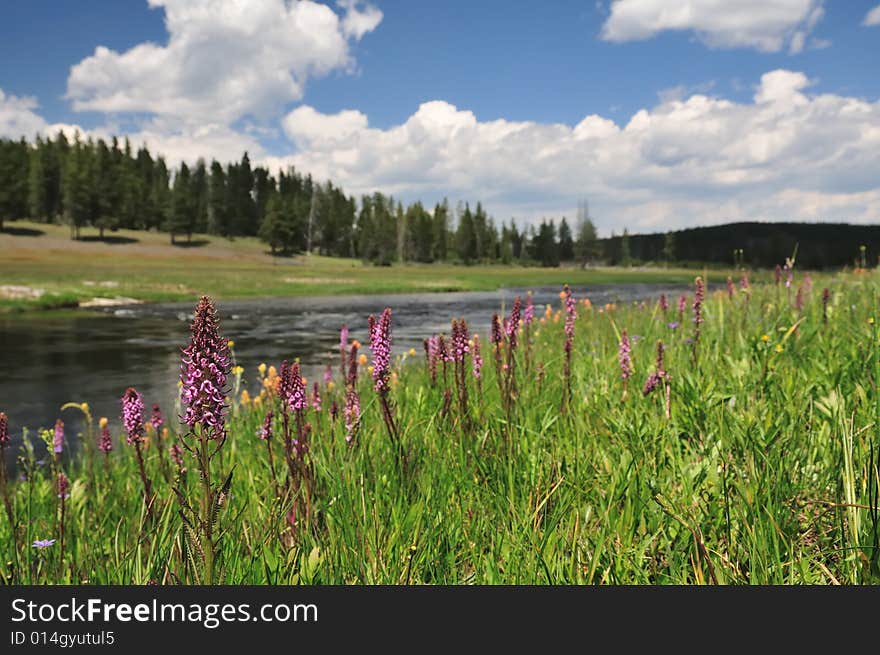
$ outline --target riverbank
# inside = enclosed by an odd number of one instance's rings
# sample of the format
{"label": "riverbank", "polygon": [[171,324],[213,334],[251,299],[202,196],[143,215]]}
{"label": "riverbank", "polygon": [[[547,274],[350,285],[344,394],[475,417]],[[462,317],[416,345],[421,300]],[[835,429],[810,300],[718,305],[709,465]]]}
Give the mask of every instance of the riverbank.
{"label": "riverbank", "polygon": [[[0,313],[41,311],[88,306],[150,302],[193,301],[204,292],[220,300],[241,298],[438,292],[447,291],[488,291],[506,287],[643,283],[674,284],[691,282],[697,273],[694,269],[617,268],[605,267],[582,269],[575,267],[547,268],[494,265],[465,267],[451,264],[411,264],[377,267],[354,260],[316,256],[272,257],[255,237],[230,239],[206,235],[193,235],[192,240],[170,245],[168,234],[121,230],[107,233],[103,242],[89,229],[78,242],[70,239],[68,227],[16,220],[0,234]],[[729,272],[722,270],[708,271],[710,282],[723,281]]]}

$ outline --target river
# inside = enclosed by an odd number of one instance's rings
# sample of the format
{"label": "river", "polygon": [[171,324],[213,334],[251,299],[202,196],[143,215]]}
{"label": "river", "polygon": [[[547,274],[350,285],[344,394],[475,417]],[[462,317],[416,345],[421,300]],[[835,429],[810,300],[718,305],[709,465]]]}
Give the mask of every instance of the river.
{"label": "river", "polygon": [[[164,303],[105,308],[100,315],[93,312],[56,317],[28,316],[0,317],[0,410],[8,413],[12,441],[20,442],[22,429],[52,428],[57,417],[65,421],[69,440],[81,427],[82,415],[76,410],[59,411],[66,402],[88,402],[95,417],[108,416],[112,426],[119,426],[119,399],[128,385],[143,392],[146,404],[159,403],[167,415],[173,414],[181,349],[187,342],[194,303]],[[299,357],[306,377],[316,380],[329,362],[337,370],[340,325],[348,324],[351,337],[367,345],[367,316],[392,307],[393,349],[397,354],[414,347],[422,357],[422,339],[436,332],[448,332],[452,317],[464,317],[472,331],[487,335],[493,312],[508,311],[516,294],[525,297],[526,289],[504,289],[493,292],[475,292],[279,298],[217,301],[222,334],[235,342],[234,351],[250,390],[257,389],[257,365],[262,362],[279,366],[282,359]],[[596,285],[572,289],[577,298],[589,297],[594,305],[609,302],[623,303],[658,298],[661,292],[670,293],[670,305],[684,287],[650,284]],[[538,316],[548,302],[559,308],[559,287],[532,289]]]}

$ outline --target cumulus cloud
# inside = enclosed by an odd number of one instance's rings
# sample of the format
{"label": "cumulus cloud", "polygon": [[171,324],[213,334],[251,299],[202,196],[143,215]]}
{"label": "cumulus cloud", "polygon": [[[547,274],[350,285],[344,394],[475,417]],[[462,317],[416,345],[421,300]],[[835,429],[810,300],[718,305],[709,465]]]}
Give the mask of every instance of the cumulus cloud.
{"label": "cumulus cloud", "polygon": [[863,26],[876,26],[880,25],[880,5],[877,5],[866,14],[862,23]]}
{"label": "cumulus cloud", "polygon": [[39,105],[35,98],[28,96],[18,96],[7,94],[0,87],[0,137],[15,140],[22,138],[30,140],[37,135],[45,136],[50,135],[55,136],[59,131],[63,131],[68,138],[72,138],[76,133],[85,134],[85,130],[77,125],[58,123],[49,124],[44,118],[35,111]]}
{"label": "cumulus cloud", "polygon": [[341,17],[326,5],[303,0],[254,0],[246,3],[235,0],[148,0],[151,7],[164,9],[168,44],[142,43],[121,53],[99,45],[94,54],[71,67],[66,90],[75,110],[145,113],[193,121],[229,124],[246,115],[267,118],[276,115],[286,103],[301,99],[307,79],[354,68],[349,44],[375,29],[382,19],[382,12],[371,5],[353,0],[338,2],[343,11]]}
{"label": "cumulus cloud", "polygon": [[787,47],[793,55],[803,50],[807,37],[823,15],[823,0],[740,0],[733,2],[726,0],[614,0],[601,34],[603,39],[614,42],[623,42],[648,39],[664,31],[693,31],[702,42],[711,48],[753,48],[763,52],[777,52]]}
{"label": "cumulus cloud", "polygon": [[348,192],[367,193],[377,189],[414,199],[466,198],[482,200],[499,218],[512,215],[536,217],[543,213],[570,212],[585,195],[606,229],[626,225],[632,230],[739,220],[880,220],[880,102],[831,94],[809,94],[813,82],[801,72],[777,70],[763,74],[750,102],[740,103],[696,92],[684,98],[672,93],[656,106],[639,110],[623,126],[599,115],[590,115],[574,126],[503,120],[481,121],[471,112],[442,101],[425,102],[404,123],[385,129],[371,127],[366,116],[357,110],[325,115],[308,106],[297,108],[284,119],[284,130],[297,149],[295,155],[265,159],[272,166],[292,165],[342,185]]}

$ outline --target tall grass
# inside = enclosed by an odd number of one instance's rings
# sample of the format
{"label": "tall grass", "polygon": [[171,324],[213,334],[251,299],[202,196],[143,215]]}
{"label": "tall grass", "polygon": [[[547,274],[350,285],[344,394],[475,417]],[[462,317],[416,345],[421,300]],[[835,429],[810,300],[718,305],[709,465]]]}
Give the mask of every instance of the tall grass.
{"label": "tall grass", "polygon": [[[226,442],[211,464],[218,471],[236,471],[230,486],[218,493],[213,582],[232,584],[465,584],[727,584],[870,584],[879,582],[878,439],[880,359],[875,272],[821,279],[830,292],[802,288],[800,311],[774,283],[705,293],[698,325],[657,302],[598,307],[579,297],[568,366],[564,305],[537,310],[525,345],[511,353],[504,337],[496,358],[488,326],[466,326],[481,334],[485,358],[501,363],[482,367],[480,382],[455,361],[433,361],[434,372],[414,350],[393,358],[386,395],[379,394],[364,362],[354,385],[339,377],[321,385],[322,410],[304,409],[309,448],[300,455],[310,474],[308,485],[292,484],[282,459],[285,411],[272,370],[244,371],[240,393],[230,400]],[[142,451],[154,498],[147,510],[137,460],[118,427],[112,452],[86,447],[57,465],[42,444],[18,452],[18,479],[7,481],[14,526],[3,513],[0,525],[0,565],[5,583],[191,583],[199,580],[199,553],[187,548],[178,497],[198,499],[201,485],[192,441],[168,419],[165,446],[187,444],[172,476],[158,452],[156,431],[146,430]],[[623,331],[628,338],[633,379],[622,379],[618,358]],[[352,391],[359,395],[360,417],[347,431],[342,409]],[[58,499],[55,466],[70,479],[69,498]],[[64,546],[32,547],[35,540],[60,539],[62,506]],[[346,343],[340,345],[340,375],[347,374]],[[459,397],[461,379],[468,385],[466,403],[448,402]],[[389,436],[387,407],[393,408],[394,439]],[[309,493],[307,513],[301,509],[303,488]],[[506,379],[516,365],[516,386]]]}

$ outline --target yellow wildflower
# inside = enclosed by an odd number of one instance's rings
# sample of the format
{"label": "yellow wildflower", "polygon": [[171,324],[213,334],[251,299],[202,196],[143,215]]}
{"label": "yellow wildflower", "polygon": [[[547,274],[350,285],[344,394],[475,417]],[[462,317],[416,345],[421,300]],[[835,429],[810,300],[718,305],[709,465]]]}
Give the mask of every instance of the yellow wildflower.
{"label": "yellow wildflower", "polygon": [[227,341],[227,345],[230,349],[234,348],[235,344],[235,342],[231,339]]}
{"label": "yellow wildflower", "polygon": [[246,405],[246,406],[250,405],[251,400],[250,395],[247,389],[241,390],[240,400],[241,404]]}
{"label": "yellow wildflower", "polygon": [[99,421],[99,427],[102,429],[108,425],[108,421],[107,417],[101,417]]}
{"label": "yellow wildflower", "polygon": [[765,343],[769,341],[770,339],[769,335],[765,334],[764,333],[761,337],[761,341],[765,342]]}
{"label": "yellow wildflower", "polygon": [[[414,356],[417,354],[415,348],[410,348],[408,352],[409,356]],[[472,340],[470,343],[472,344]]]}
{"label": "yellow wildflower", "polygon": [[266,364],[261,362],[258,366],[258,371],[261,378],[265,376],[267,368]]}
{"label": "yellow wildflower", "polygon": [[358,360],[359,364],[363,366],[367,363],[368,359],[366,355],[362,353],[362,354],[359,355]]}
{"label": "yellow wildflower", "polygon": [[775,347],[775,351],[778,353],[782,353],[784,350],[784,346],[783,348],[782,344],[777,344]]}

